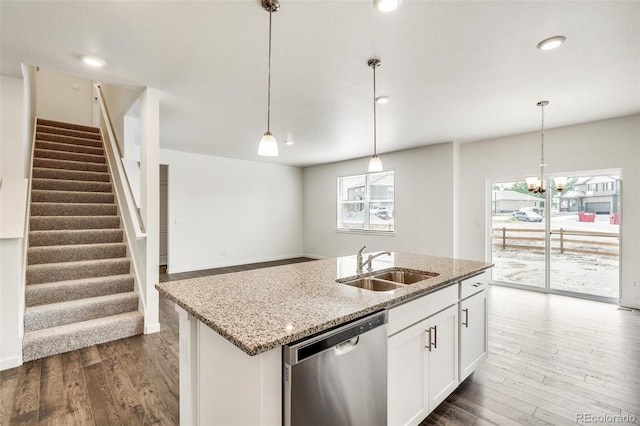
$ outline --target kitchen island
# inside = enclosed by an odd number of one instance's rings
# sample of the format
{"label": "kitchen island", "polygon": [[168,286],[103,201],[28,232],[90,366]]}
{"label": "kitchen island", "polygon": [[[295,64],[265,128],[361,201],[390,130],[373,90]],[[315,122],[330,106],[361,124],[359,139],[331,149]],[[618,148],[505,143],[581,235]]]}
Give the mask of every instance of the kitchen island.
{"label": "kitchen island", "polygon": [[162,295],[175,302],[180,316],[180,407],[181,424],[282,424],[282,353],[281,346],[335,327],[374,312],[409,305],[405,303],[455,285],[458,296],[458,283],[491,267],[488,263],[394,252],[373,259],[372,271],[403,270],[430,273],[436,275],[423,281],[401,287],[389,292],[380,292],[363,289],[338,282],[369,274],[356,272],[356,256],[351,256],[164,283],[156,286]]}

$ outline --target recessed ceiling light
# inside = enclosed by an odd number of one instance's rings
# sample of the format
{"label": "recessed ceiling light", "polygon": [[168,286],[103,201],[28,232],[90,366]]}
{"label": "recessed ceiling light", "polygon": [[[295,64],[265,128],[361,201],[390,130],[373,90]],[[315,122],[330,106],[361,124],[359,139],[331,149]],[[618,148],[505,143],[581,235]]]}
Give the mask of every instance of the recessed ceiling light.
{"label": "recessed ceiling light", "polygon": [[379,104],[386,104],[390,101],[390,97],[385,95],[386,96],[380,96],[376,97],[375,101]]}
{"label": "recessed ceiling light", "polygon": [[85,64],[86,64],[93,67],[102,67],[105,65],[105,61],[100,58],[95,56],[91,56],[83,55],[81,58]]}
{"label": "recessed ceiling light", "polygon": [[396,9],[399,3],[399,0],[374,0],[374,6],[379,10],[383,12],[388,12],[392,11]]}
{"label": "recessed ceiling light", "polygon": [[295,140],[285,140],[284,142],[285,144],[290,146],[291,145],[295,144]]}
{"label": "recessed ceiling light", "polygon": [[537,48],[541,50],[551,50],[556,48],[566,41],[566,37],[562,36],[555,36],[546,39],[542,41],[537,44]]}

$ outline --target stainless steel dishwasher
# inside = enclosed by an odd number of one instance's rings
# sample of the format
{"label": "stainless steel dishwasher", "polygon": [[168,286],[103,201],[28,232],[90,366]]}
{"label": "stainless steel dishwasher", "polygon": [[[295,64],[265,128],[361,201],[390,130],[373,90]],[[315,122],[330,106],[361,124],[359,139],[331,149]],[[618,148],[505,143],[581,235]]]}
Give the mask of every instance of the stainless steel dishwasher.
{"label": "stainless steel dishwasher", "polygon": [[387,425],[387,320],[386,311],[374,314],[313,337],[283,346],[283,421],[286,426],[309,425],[325,426],[330,425]]}

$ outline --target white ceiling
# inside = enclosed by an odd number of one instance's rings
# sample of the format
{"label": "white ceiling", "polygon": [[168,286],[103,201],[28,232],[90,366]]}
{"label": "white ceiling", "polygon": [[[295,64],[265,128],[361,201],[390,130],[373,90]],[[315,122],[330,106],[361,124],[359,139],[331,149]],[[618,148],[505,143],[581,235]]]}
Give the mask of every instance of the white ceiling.
{"label": "white ceiling", "polygon": [[[370,0],[352,1],[281,0],[281,9],[273,15],[272,111],[271,130],[280,145],[280,157],[268,158],[257,156],[258,141],[266,130],[268,13],[261,8],[259,0],[233,1],[1,1],[1,74],[20,77],[21,62],[85,78],[123,86],[155,87],[161,91],[161,146],[165,148],[281,164],[303,166],[371,155],[373,134],[372,71],[365,62],[374,55],[383,61],[377,73],[378,95],[390,95],[391,103],[378,107],[378,144],[380,153],[450,141],[467,141],[538,130],[541,122],[537,100],[548,99],[546,126],[550,128],[640,112],[640,1],[404,1],[396,11],[384,14],[374,9]],[[566,43],[554,51],[543,52],[535,48],[540,40],[557,35],[567,36]],[[77,57],[83,53],[101,56],[108,64],[101,70],[88,69]],[[285,139],[295,139],[294,146],[284,146]]]}

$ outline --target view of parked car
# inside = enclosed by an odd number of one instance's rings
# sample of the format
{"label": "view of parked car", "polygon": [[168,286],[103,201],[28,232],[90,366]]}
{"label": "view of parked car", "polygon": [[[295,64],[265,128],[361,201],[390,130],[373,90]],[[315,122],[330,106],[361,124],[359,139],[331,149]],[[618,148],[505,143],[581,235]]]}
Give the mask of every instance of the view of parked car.
{"label": "view of parked car", "polygon": [[381,210],[374,214],[380,218],[384,220],[388,220],[393,218],[392,213],[388,210]]}
{"label": "view of parked car", "polygon": [[543,219],[542,216],[532,211],[517,211],[512,214],[516,218],[520,221],[531,222],[542,222]]}

